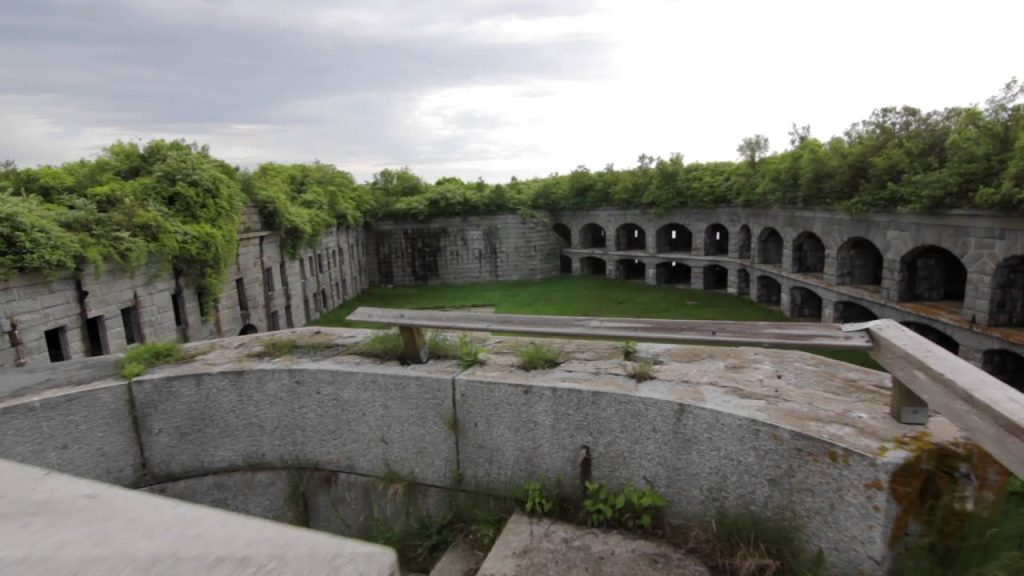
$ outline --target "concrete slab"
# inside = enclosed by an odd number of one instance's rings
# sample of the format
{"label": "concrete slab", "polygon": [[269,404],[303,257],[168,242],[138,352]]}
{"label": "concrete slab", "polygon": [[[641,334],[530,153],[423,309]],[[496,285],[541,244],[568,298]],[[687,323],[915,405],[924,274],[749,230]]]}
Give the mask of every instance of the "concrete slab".
{"label": "concrete slab", "polygon": [[15,576],[42,576],[74,574],[85,576],[166,576],[219,575],[399,576],[397,557],[393,549],[164,498],[1,460],[0,471],[7,497],[0,498],[0,573]]}
{"label": "concrete slab", "polygon": [[144,482],[142,461],[133,424],[130,398],[126,382],[94,384],[51,390],[0,402],[0,457],[84,477],[127,486],[137,486]]}
{"label": "concrete slab", "polygon": [[620,576],[634,575],[655,576],[710,576],[710,572],[702,563],[665,542],[648,540],[622,533],[587,528],[546,519],[536,519],[517,512],[509,521],[477,574],[481,576]]}
{"label": "concrete slab", "polygon": [[428,576],[473,576],[477,574],[485,558],[483,554],[475,550],[465,538],[459,537],[453,543],[430,572]]}

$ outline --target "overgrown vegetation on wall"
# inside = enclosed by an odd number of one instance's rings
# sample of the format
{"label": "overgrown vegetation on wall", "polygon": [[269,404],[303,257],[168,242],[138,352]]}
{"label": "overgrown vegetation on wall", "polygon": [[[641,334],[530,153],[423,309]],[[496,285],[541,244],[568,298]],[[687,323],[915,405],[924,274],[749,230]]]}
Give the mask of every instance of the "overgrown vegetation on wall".
{"label": "overgrown vegetation on wall", "polygon": [[210,156],[206,148],[184,142],[114,143],[97,158],[57,166],[17,169],[10,161],[0,166],[0,277],[20,271],[51,271],[111,259],[130,269],[154,256],[184,272],[195,287],[213,299],[236,249],[240,207],[246,200],[257,204],[265,225],[282,233],[286,249],[292,254],[338,224],[358,224],[374,218],[417,219],[539,209],[559,210],[614,206],[660,209],[727,205],[843,208],[850,211],[894,210],[919,212],[955,208],[984,208],[1017,213],[1024,211],[1024,85],[1014,79],[984,104],[928,111],[906,106],[879,109],[838,136],[823,141],[813,136],[809,127],[793,125],[788,149],[772,154],[767,137],[756,135],[742,140],[736,162],[685,163],[681,154],[663,158],[641,155],[635,168],[591,170],[582,166],[567,174],[496,184],[445,177],[430,184],[407,169],[381,170],[367,184],[358,184],[351,175],[326,164],[293,165],[265,164],[251,172],[240,171]]}

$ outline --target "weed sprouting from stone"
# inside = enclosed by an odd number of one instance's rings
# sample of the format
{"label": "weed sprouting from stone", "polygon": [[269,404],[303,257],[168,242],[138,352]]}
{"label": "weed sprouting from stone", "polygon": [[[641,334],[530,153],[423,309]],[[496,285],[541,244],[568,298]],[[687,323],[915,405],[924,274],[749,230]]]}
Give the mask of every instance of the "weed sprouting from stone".
{"label": "weed sprouting from stone", "polygon": [[528,371],[548,369],[552,368],[558,365],[560,361],[560,356],[558,351],[550,347],[535,342],[529,344],[519,352],[519,368]]}
{"label": "weed sprouting from stone", "polygon": [[358,355],[385,360],[399,360],[403,347],[401,336],[397,331],[380,331],[375,334],[366,340],[354,346],[351,352]]}
{"label": "weed sprouting from stone", "polygon": [[638,351],[638,345],[636,341],[631,340],[627,340],[622,342],[620,346],[623,355],[623,359],[627,361],[633,360],[636,355]]}
{"label": "weed sprouting from stone", "polygon": [[483,364],[483,349],[479,346],[467,335],[460,335],[459,342],[460,365],[462,369],[467,369],[479,364]]}
{"label": "weed sprouting from stone", "polygon": [[179,344],[175,342],[159,342],[136,345],[129,348],[119,363],[120,376],[129,380],[137,377],[144,373],[147,369],[155,366],[174,363],[187,359],[186,355]]}
{"label": "weed sprouting from stone", "polygon": [[259,349],[249,355],[252,357],[263,358],[278,358],[288,356],[292,356],[325,350],[331,347],[331,344],[322,342],[300,342],[294,339],[282,338],[276,338],[263,341]]}
{"label": "weed sprouting from stone", "polygon": [[626,365],[626,374],[631,377],[637,382],[642,382],[653,379],[655,378],[653,364],[649,361],[641,361],[632,363]]}

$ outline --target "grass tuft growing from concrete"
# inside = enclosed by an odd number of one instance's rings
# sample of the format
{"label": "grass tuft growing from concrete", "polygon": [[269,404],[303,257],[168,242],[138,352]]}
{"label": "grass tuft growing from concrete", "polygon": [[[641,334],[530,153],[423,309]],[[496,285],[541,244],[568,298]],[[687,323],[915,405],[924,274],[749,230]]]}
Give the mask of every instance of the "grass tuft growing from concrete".
{"label": "grass tuft growing from concrete", "polygon": [[633,378],[637,382],[642,382],[654,379],[654,365],[649,361],[638,361],[626,365],[626,371],[627,375]]}
{"label": "grass tuft growing from concrete", "polygon": [[137,345],[130,347],[120,361],[119,365],[120,375],[126,379],[133,379],[143,374],[147,369],[160,365],[176,363],[187,358],[178,342],[158,342]]}
{"label": "grass tuft growing from concrete", "polygon": [[277,358],[321,351],[331,348],[331,344],[322,342],[299,342],[293,339],[285,338],[278,338],[263,341],[259,349],[249,355],[252,357],[263,358]]}
{"label": "grass tuft growing from concrete", "polygon": [[384,360],[399,360],[403,347],[401,336],[398,331],[392,330],[379,332],[354,347],[351,351],[354,354]]}
{"label": "grass tuft growing from concrete", "polygon": [[548,346],[534,342],[519,351],[519,368],[528,371],[549,369],[557,366],[560,362],[560,356],[558,351]]}

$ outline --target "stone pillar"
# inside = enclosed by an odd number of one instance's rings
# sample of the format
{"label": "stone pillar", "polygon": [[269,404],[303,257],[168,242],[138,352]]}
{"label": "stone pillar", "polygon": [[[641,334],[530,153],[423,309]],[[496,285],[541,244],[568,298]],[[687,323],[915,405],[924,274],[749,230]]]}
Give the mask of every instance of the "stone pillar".
{"label": "stone pillar", "polygon": [[834,317],[835,305],[835,301],[822,297],[822,307],[821,322],[826,323],[834,323],[835,321]]}
{"label": "stone pillar", "polygon": [[[736,270],[727,267],[727,293],[738,296],[738,274]],[[734,251],[735,246],[732,244],[732,240],[730,236],[730,251]]]}
{"label": "stone pillar", "polygon": [[703,280],[704,276],[703,271],[703,266],[696,265],[691,268],[691,282],[690,287],[694,289],[703,290],[704,288],[704,284]]}
{"label": "stone pillar", "polygon": [[581,275],[581,258],[571,256],[572,268],[572,274],[577,276]]}
{"label": "stone pillar", "polygon": [[645,264],[645,280],[648,285],[658,285],[657,276],[657,267],[650,263]]}
{"label": "stone pillar", "polygon": [[961,341],[960,343],[958,353],[959,357],[981,368],[983,361],[983,350],[967,345]]}
{"label": "stone pillar", "polygon": [[613,260],[610,261],[606,259],[606,277],[613,279],[619,279],[618,267],[617,262]]}

